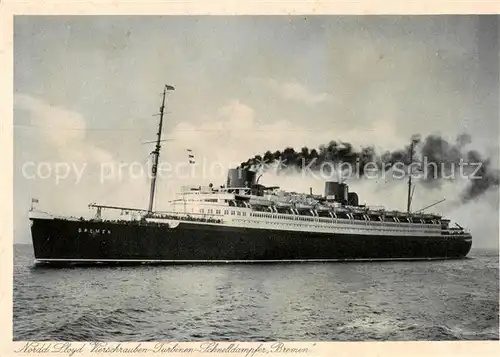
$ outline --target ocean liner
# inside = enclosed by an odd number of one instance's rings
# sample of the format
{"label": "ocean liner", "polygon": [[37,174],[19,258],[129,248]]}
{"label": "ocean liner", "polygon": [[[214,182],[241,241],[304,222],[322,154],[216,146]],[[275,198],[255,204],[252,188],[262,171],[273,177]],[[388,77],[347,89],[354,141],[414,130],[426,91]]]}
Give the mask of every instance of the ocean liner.
{"label": "ocean liner", "polygon": [[[160,151],[166,92],[175,88],[167,84],[164,89],[155,149],[152,153],[153,159],[149,204],[147,209],[89,204],[96,212],[94,218],[60,217],[41,212],[32,207],[29,213],[35,258],[35,262],[57,265],[78,264],[225,263],[263,262],[350,261],[453,259],[465,257],[471,249],[472,235],[459,225],[453,226],[449,220],[437,215],[410,211],[411,174],[408,180],[408,208],[405,212],[371,208],[359,204],[358,195],[344,183],[325,181],[324,194],[318,195],[289,192],[258,184],[257,173],[247,168],[229,169],[226,183],[216,187],[211,184],[207,186],[183,187],[172,204],[172,209],[167,212],[153,210],[159,156]],[[120,210],[126,214],[117,220],[104,219],[102,210]]]}

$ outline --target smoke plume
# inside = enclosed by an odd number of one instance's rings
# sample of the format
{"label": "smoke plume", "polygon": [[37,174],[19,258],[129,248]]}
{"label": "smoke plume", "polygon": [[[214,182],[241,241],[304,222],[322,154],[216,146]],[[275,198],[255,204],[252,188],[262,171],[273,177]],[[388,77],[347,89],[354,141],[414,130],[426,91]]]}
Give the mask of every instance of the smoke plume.
{"label": "smoke plume", "polygon": [[[499,187],[500,178],[499,170],[492,167],[490,158],[485,158],[476,151],[466,149],[472,141],[468,134],[461,134],[451,143],[439,135],[430,135],[423,139],[418,134],[412,136],[410,142],[406,147],[396,150],[377,153],[373,146],[364,146],[357,150],[349,143],[345,142],[330,141],[327,145],[321,145],[317,148],[302,147],[299,152],[290,147],[280,150],[273,151],[269,150],[262,155],[257,155],[241,163],[239,167],[251,169],[264,172],[272,168],[278,172],[290,170],[302,170],[306,169],[312,172],[322,171],[323,174],[333,174],[333,170],[342,177],[352,179],[361,179],[366,177],[375,170],[384,170],[386,174],[390,172],[401,172],[400,179],[410,174],[427,189],[439,189],[444,181],[452,181],[465,178],[468,182],[460,198],[463,203],[473,200],[481,196],[491,188]],[[345,163],[351,168],[347,174]]]}

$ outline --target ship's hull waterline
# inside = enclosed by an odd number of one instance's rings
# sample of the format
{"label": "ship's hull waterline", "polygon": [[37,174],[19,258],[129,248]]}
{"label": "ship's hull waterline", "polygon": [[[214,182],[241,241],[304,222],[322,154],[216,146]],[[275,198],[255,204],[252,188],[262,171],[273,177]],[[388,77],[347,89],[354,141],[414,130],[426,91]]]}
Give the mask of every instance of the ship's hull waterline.
{"label": "ship's hull waterline", "polygon": [[128,222],[32,218],[31,228],[36,262],[58,265],[75,264],[164,264],[187,263],[224,263],[334,261],[355,261],[453,259],[464,258],[471,249],[471,235],[415,236],[368,236],[349,234],[333,234],[309,232],[273,230],[195,223],[182,221],[174,227],[167,224],[136,222]]}

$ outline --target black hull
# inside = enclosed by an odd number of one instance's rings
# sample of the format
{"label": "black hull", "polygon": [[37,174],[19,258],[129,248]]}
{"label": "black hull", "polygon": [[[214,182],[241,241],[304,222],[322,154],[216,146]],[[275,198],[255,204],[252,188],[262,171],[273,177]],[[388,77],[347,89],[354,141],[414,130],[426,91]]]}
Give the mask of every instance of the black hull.
{"label": "black hull", "polygon": [[69,264],[113,263],[119,264],[168,263],[259,262],[326,261],[445,259],[464,258],[471,249],[470,235],[440,236],[433,237],[383,236],[343,234],[332,234],[230,227],[221,225],[201,224],[182,222],[175,228],[170,228],[165,224],[130,222],[88,221],[76,221],[60,219],[41,219],[33,218],[31,228],[35,257],[38,263]]}

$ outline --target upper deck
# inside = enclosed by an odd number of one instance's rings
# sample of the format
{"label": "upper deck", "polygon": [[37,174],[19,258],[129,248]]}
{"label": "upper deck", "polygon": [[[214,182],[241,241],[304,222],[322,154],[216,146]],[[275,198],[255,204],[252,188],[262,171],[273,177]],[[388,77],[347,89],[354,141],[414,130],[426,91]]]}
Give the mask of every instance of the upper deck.
{"label": "upper deck", "polygon": [[238,216],[250,216],[302,221],[338,221],[382,223],[428,227],[435,227],[448,226],[449,221],[442,219],[440,215],[426,214],[410,214],[398,211],[387,211],[382,208],[372,209],[362,206],[351,206],[341,205],[335,202],[321,201],[307,195],[298,196],[274,194],[254,195],[249,188],[244,187],[238,188],[221,188],[215,189],[207,185],[206,187],[184,187],[178,195],[177,199],[172,202],[173,212],[187,214],[196,214],[207,215],[211,217]]}

